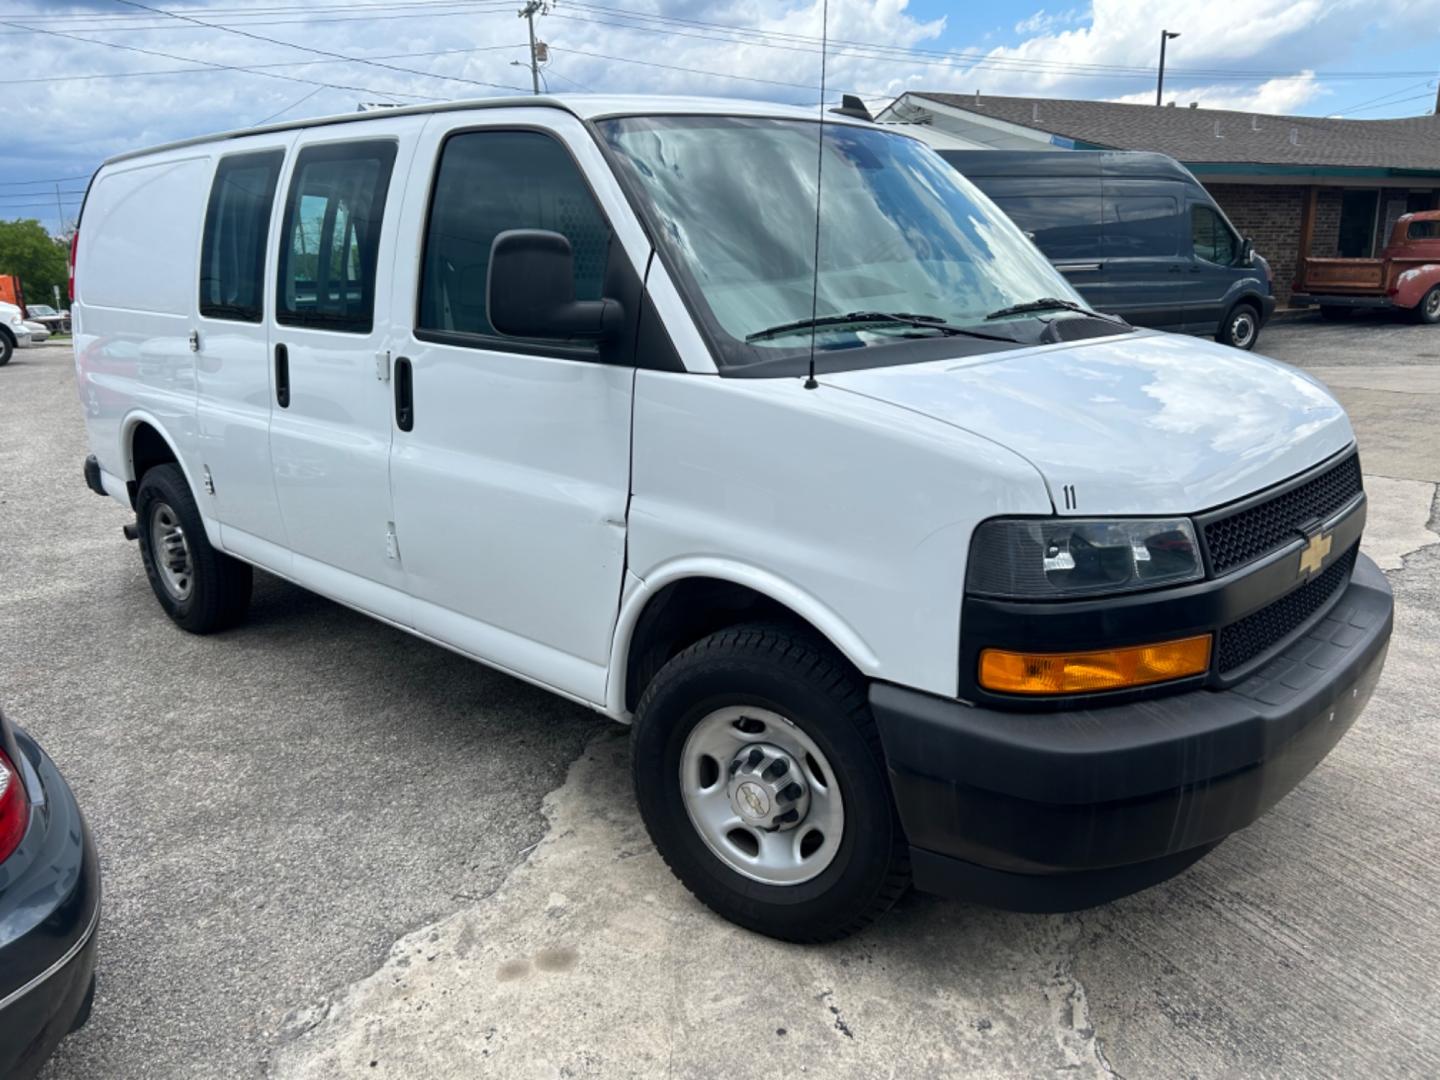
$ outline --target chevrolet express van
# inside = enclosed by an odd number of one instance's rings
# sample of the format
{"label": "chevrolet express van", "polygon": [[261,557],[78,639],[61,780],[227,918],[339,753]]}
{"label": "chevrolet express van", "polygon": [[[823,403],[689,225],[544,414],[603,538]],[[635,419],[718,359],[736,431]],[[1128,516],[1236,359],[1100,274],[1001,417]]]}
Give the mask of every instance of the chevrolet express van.
{"label": "chevrolet express van", "polygon": [[1094,309],[1119,315],[1135,325],[1206,336],[1239,349],[1253,349],[1276,304],[1270,266],[1236,230],[1196,177],[1177,160],[1159,153],[1116,151],[939,151],[943,157],[986,193],[1040,248]]}
{"label": "chevrolet express van", "polygon": [[1393,609],[1385,579],[1358,549],[1367,507],[1352,427],[1327,390],[1299,371],[1209,343],[1142,330],[1094,313],[1015,226],[921,141],[862,121],[746,101],[535,97],[413,108],[264,127],[120,156],[100,169],[84,204],[75,265],[76,366],[91,444],[86,481],[126,507],[158,603],[182,629],[207,634],[241,620],[255,566],[632,725],[634,792],[658,853],[698,898],[735,923],[794,942],[836,939],[868,923],[910,885],[1006,907],[1049,911],[1095,904],[1172,876],[1273,805],[1329,752],[1364,707],[1384,661]]}

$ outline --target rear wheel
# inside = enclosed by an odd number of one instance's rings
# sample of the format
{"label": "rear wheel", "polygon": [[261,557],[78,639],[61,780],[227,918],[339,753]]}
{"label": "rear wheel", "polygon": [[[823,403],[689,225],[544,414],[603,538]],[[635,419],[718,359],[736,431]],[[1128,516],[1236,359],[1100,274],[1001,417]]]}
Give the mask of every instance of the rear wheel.
{"label": "rear wheel", "polygon": [[1440,285],[1435,285],[1421,300],[1414,310],[1414,318],[1419,323],[1429,325],[1440,323]]}
{"label": "rear wheel", "polygon": [[823,942],[849,936],[889,908],[909,885],[908,850],[890,792],[882,750],[861,679],[826,646],[786,627],[742,627],[716,632],[687,649],[663,666],[641,699],[632,732],[634,782],[642,816],[661,856],[692,893],[724,918],[760,933],[793,942]]}
{"label": "rear wheel", "polygon": [[1216,338],[1220,343],[1244,350],[1251,350],[1258,340],[1260,329],[1260,313],[1254,306],[1248,303],[1241,303],[1232,308],[1221,326]]}
{"label": "rear wheel", "polygon": [[135,500],[141,555],[153,590],[164,611],[182,628],[196,634],[210,633],[231,626],[242,618],[249,603],[253,578],[251,567],[216,550],[210,543],[193,496],[178,465],[162,463],[144,472]]}

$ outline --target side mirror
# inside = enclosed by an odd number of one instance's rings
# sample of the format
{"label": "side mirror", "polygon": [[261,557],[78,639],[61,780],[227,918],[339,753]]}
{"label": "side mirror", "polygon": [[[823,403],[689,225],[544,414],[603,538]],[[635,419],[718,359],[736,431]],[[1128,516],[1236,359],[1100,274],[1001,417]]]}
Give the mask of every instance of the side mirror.
{"label": "side mirror", "polygon": [[1253,241],[1247,237],[1243,239],[1240,257],[1240,266],[1250,267],[1254,265],[1255,251]]}
{"label": "side mirror", "polygon": [[546,340],[599,340],[612,336],[621,325],[621,306],[613,300],[577,301],[574,296],[573,252],[569,240],[559,233],[542,230],[520,229],[500,232],[493,241],[488,267],[487,310],[491,326],[502,336]]}

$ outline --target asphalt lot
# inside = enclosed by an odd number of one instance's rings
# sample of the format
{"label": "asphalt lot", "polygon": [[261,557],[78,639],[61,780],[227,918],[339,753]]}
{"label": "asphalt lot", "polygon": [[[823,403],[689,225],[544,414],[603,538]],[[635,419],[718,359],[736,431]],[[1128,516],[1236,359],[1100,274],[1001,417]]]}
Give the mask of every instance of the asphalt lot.
{"label": "asphalt lot", "polygon": [[1391,574],[1398,624],[1385,677],[1364,717],[1322,766],[1273,812],[1174,881],[1096,911],[1053,917],[1009,915],[913,895],[867,934],[825,949],[786,947],[734,930],[695,904],[653,854],[630,800],[625,736],[589,713],[268,577],[260,579],[250,623],[217,638],[191,638],[172,627],[153,600],[118,506],[89,494],[79,477],[85,439],[65,345],[19,353],[0,379],[0,703],[41,739],[73,784],[99,841],[107,891],[93,1022],[64,1044],[45,1077],[420,1076],[833,1076],[1042,1075],[1200,1076],[1435,1075],[1440,1072],[1440,912],[1439,712],[1430,678],[1440,657],[1440,434],[1440,330],[1372,320],[1336,326],[1305,318],[1267,328],[1259,351],[1309,368],[1334,388],[1354,416],[1373,503],[1367,545]]}

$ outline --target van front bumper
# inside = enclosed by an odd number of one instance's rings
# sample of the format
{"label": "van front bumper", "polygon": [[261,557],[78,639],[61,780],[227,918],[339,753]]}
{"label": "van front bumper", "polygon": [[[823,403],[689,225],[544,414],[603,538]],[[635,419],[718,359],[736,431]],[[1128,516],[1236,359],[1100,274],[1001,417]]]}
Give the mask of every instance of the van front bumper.
{"label": "van front bumper", "polygon": [[1349,586],[1322,620],[1238,686],[1222,691],[1203,689],[1121,705],[1047,713],[1023,713],[976,707],[887,684],[873,684],[870,696],[900,814],[911,848],[916,887],[1015,911],[1060,911],[1095,906],[1176,875],[1230,834],[1253,822],[1299,783],[1332,749],[1364,708],[1383,668],[1393,621],[1393,600],[1388,583],[1371,560],[1359,557]]}

